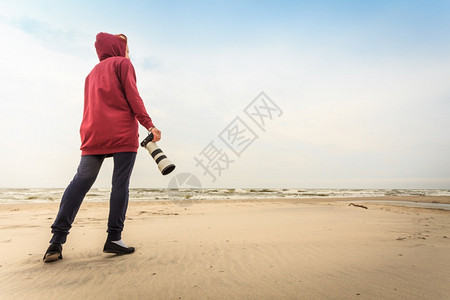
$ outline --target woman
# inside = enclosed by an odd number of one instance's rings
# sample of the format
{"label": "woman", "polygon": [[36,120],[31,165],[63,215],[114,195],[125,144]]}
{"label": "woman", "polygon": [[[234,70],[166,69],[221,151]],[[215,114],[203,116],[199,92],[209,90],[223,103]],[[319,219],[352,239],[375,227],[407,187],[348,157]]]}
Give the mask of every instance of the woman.
{"label": "woman", "polygon": [[62,259],[62,246],[66,241],[67,236],[84,197],[95,181],[103,161],[106,157],[113,157],[114,165],[106,242],[103,251],[108,253],[125,254],[133,253],[135,249],[126,245],[121,239],[128,202],[128,194],[129,182],[139,145],[138,134],[138,123],[153,133],[155,142],[160,140],[161,133],[153,124],[138,93],[134,68],[129,59],[128,52],[127,37],[122,34],[114,35],[106,33],[99,33],[96,37],[95,47],[100,61],[93,69],[87,77],[85,83],[84,108],[83,119],[80,129],[82,157],[75,176],[64,192],[56,219],[51,227],[53,235],[43,260],[49,262]]}

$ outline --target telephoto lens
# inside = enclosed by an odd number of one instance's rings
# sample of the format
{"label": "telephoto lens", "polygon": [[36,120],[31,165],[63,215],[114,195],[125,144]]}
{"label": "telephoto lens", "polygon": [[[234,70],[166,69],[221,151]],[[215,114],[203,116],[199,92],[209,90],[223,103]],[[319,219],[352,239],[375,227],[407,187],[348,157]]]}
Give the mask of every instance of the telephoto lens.
{"label": "telephoto lens", "polygon": [[156,163],[162,175],[167,175],[172,172],[175,168],[175,166],[167,157],[155,142],[152,142],[153,138],[153,134],[150,132],[148,136],[141,142],[141,146],[147,149],[150,154]]}

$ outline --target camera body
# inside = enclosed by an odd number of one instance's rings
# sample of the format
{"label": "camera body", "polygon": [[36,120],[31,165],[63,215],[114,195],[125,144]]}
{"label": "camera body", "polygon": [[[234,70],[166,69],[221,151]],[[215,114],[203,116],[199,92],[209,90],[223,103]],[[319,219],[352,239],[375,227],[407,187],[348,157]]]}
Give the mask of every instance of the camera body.
{"label": "camera body", "polygon": [[148,136],[142,141],[140,145],[148,150],[148,151],[156,163],[162,175],[166,175],[170,173],[175,169],[175,165],[171,162],[155,142],[152,142],[152,141],[154,137],[152,133],[150,132]]}

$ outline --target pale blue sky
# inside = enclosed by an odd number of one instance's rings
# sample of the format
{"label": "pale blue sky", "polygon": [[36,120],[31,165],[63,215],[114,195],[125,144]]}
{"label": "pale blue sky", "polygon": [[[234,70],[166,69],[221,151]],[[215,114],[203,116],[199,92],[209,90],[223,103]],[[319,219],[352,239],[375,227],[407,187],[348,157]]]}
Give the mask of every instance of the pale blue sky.
{"label": "pale blue sky", "polygon": [[[136,69],[140,93],[154,122],[163,132],[162,148],[177,165],[177,172],[195,173],[206,187],[423,188],[450,188],[450,157],[447,153],[450,146],[450,87],[448,80],[450,73],[450,1],[119,1],[0,1],[0,32],[2,39],[0,66],[1,131],[2,137],[0,187],[65,187],[74,174],[80,156],[78,131],[82,114],[84,78],[98,61],[93,47],[97,32],[124,33],[128,36],[132,61]],[[283,111],[283,115],[268,124],[266,132],[258,132],[259,138],[213,182],[195,164],[194,158],[212,141],[227,151],[217,136],[238,116],[244,116],[243,110],[263,90]],[[165,187],[171,177],[162,177],[146,153],[140,149],[131,185],[135,187]],[[95,186],[108,188],[112,163],[107,161]]]}

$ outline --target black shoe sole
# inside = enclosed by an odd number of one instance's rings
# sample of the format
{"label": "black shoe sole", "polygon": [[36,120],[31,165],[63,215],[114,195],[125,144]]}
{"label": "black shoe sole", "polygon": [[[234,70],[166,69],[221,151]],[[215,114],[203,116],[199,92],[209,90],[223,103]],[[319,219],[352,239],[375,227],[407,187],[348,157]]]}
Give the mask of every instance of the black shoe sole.
{"label": "black shoe sole", "polygon": [[129,252],[120,251],[107,249],[104,249],[103,252],[106,253],[112,254],[123,255],[130,254],[134,253],[134,250]]}
{"label": "black shoe sole", "polygon": [[45,254],[43,258],[43,261],[46,262],[51,262],[55,261],[60,260],[63,258],[62,253],[62,249],[61,245],[57,244],[54,244],[50,245]]}
{"label": "black shoe sole", "polygon": [[62,259],[62,257],[60,253],[49,253],[47,254],[46,254],[43,260],[45,261],[43,262],[51,262],[56,261],[60,259]]}
{"label": "black shoe sole", "polygon": [[103,250],[104,253],[108,253],[121,255],[130,254],[134,253],[135,249],[134,247],[130,247],[126,248],[111,242],[106,242],[104,247]]}

